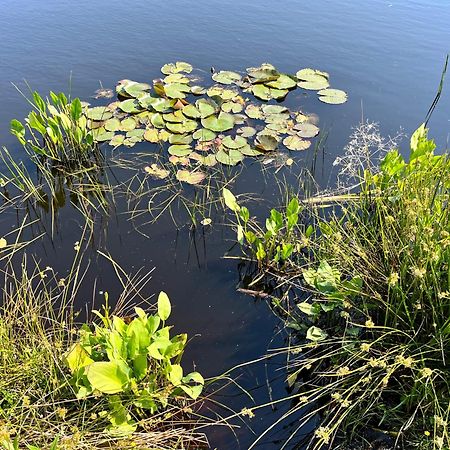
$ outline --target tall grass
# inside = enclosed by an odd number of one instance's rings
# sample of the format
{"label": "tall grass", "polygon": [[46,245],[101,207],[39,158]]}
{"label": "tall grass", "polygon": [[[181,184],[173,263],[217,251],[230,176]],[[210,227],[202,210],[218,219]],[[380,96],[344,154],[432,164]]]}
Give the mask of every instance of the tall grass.
{"label": "tall grass", "polygon": [[[241,207],[236,213],[242,230],[241,241],[254,258],[260,260],[261,269],[288,289],[296,309],[289,309],[289,323],[299,332],[300,344],[289,347],[289,383],[297,402],[289,414],[301,410],[305,412],[298,426],[299,434],[308,421],[320,421],[307,448],[320,449],[347,449],[350,441],[357,441],[362,449],[372,441],[375,430],[396,449],[450,449],[449,420],[450,416],[450,222],[448,205],[450,190],[450,158],[447,154],[435,155],[435,143],[427,138],[427,130],[422,125],[411,137],[409,160],[405,160],[397,150],[389,150],[377,168],[366,168],[359,172],[358,193],[303,202],[299,223],[292,227],[296,198],[282,212],[272,212],[264,228],[249,220],[244,224]],[[289,247],[290,251],[281,258],[272,249]],[[265,258],[258,258],[258,249],[249,239],[260,243],[260,253],[265,249]],[[254,236],[246,234],[250,228]]]}

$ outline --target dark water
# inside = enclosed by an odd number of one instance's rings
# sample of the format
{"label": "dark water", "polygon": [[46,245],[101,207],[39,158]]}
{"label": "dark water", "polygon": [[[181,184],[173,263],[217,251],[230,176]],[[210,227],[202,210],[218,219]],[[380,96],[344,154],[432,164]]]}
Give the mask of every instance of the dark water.
{"label": "dark water", "polygon": [[[445,56],[450,49],[450,3],[446,0],[399,1],[369,0],[364,2],[320,0],[313,2],[290,0],[279,2],[261,0],[252,2],[204,0],[193,2],[170,0],[158,2],[134,1],[0,0],[0,142],[20,159],[21,152],[7,128],[12,117],[23,118],[29,107],[12,86],[11,81],[23,88],[25,78],[38,92],[68,90],[70,77],[72,94],[87,100],[100,85],[113,88],[117,80],[125,78],[147,81],[158,76],[161,64],[182,59],[207,72],[212,65],[217,69],[241,70],[268,61],[289,74],[303,67],[315,67],[330,73],[333,86],[349,92],[349,102],[339,107],[321,104],[314,96],[290,98],[289,103],[319,115],[321,127],[329,130],[324,165],[319,173],[322,182],[329,180],[331,163],[347,142],[351,129],[362,117],[380,122],[383,134],[394,134],[402,127],[407,135],[422,122],[436,92]],[[120,211],[104,221],[104,232],[98,232],[99,247],[110,255],[129,273],[154,270],[147,293],[167,290],[174,304],[173,321],[177,330],[198,336],[191,342],[185,361],[210,377],[237,364],[260,357],[269,347],[283,345],[283,334],[278,332],[279,323],[264,303],[235,292],[239,279],[237,261],[222,258],[231,245],[231,234],[218,227],[192,236],[186,226],[177,232],[170,218],[165,216],[155,225],[146,227],[147,238],[137,233],[126,216],[120,215]],[[73,244],[80,238],[82,222],[75,210],[66,207],[61,213],[58,232],[53,240],[48,235],[29,248],[43,264],[65,273],[73,257]],[[93,282],[97,279],[95,295],[107,289],[113,296],[121,290],[110,264],[92,248],[87,254],[91,267],[80,293],[80,305],[90,301],[93,295]],[[260,386],[254,393],[256,404],[269,400],[266,378],[280,378],[272,386],[274,399],[286,393],[275,363],[257,364],[239,372],[242,385],[247,389]],[[431,134],[444,147],[450,131],[450,89],[446,85],[441,100],[430,122]],[[254,166],[240,176],[236,192],[256,192],[271,201],[276,190],[272,184],[267,187]],[[244,430],[237,441],[231,433],[223,431],[210,434],[211,445],[221,449],[248,448],[255,436]],[[286,409],[287,405],[277,411],[265,410],[249,423],[258,435]],[[232,389],[220,400],[238,409],[252,404],[251,400]],[[290,431],[279,427],[259,448],[276,449],[282,447],[278,439]],[[11,228],[10,218],[3,217],[0,234]]]}

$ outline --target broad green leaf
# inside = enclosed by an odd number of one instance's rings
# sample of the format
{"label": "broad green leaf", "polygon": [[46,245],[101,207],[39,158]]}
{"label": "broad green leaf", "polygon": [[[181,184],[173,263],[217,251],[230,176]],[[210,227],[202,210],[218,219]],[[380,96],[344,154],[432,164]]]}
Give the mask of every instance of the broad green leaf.
{"label": "broad green leaf", "polygon": [[227,188],[223,188],[222,193],[224,201],[226,206],[234,212],[239,212],[240,208],[240,207],[237,202],[237,200],[233,193],[228,189]]}
{"label": "broad green leaf", "polygon": [[87,378],[94,389],[106,394],[113,394],[123,392],[130,380],[130,371],[127,364],[116,361],[101,361],[99,362],[95,362],[91,364],[85,369]]}
{"label": "broad green leaf", "polygon": [[171,310],[171,304],[169,298],[165,292],[161,291],[158,297],[158,316],[162,319],[160,320],[166,321],[169,316],[170,316]]}

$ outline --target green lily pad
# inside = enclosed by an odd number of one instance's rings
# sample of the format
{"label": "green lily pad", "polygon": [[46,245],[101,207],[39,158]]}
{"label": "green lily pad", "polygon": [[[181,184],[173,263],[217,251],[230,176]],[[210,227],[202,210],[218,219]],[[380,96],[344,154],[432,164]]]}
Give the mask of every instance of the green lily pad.
{"label": "green lily pad", "polygon": [[110,139],[109,145],[114,146],[112,147],[116,148],[120,146],[123,145],[123,144],[125,137],[126,136],[119,134],[115,134],[111,140]]}
{"label": "green lily pad", "polygon": [[186,182],[189,184],[195,185],[200,183],[206,178],[206,174],[204,172],[198,171],[178,170],[176,176],[176,177],[179,181]]}
{"label": "green lily pad", "polygon": [[253,83],[264,83],[277,80],[280,75],[273,65],[265,63],[258,67],[246,68],[247,72]]}
{"label": "green lily pad", "polygon": [[271,93],[271,89],[262,84],[259,84],[252,86],[251,91],[255,97],[259,98],[259,99],[267,101],[271,99],[272,98]]}
{"label": "green lily pad", "polygon": [[111,111],[106,107],[102,106],[98,106],[98,107],[89,108],[86,113],[86,117],[91,120],[98,121],[104,121],[109,119],[113,116],[112,115]]}
{"label": "green lily pad", "polygon": [[231,89],[227,89],[220,86],[213,86],[207,90],[207,94],[209,97],[213,97],[217,96],[221,98],[222,100],[227,101],[225,100],[230,100],[238,96],[238,92],[235,91]]}
{"label": "green lily pad", "polygon": [[189,105],[184,106],[182,110],[183,114],[187,117],[191,118],[196,119],[201,117],[201,113],[197,107],[192,104],[187,104]]}
{"label": "green lily pad", "polygon": [[243,147],[239,148],[239,152],[246,156],[255,157],[264,155],[264,153],[259,150],[255,148],[251,148],[248,144]]}
{"label": "green lily pad", "polygon": [[172,134],[169,138],[169,144],[186,145],[191,144],[193,140],[193,136],[189,134],[179,135],[181,134]]}
{"label": "green lily pad", "polygon": [[201,164],[208,167],[212,167],[216,165],[217,163],[216,155],[212,154],[210,154],[205,156],[201,155],[200,154],[201,158],[197,161]]}
{"label": "green lily pad", "polygon": [[150,175],[156,178],[161,179],[167,178],[170,174],[170,171],[167,170],[161,167],[154,163],[149,166],[144,167],[144,171]]}
{"label": "green lily pad", "polygon": [[137,113],[143,110],[138,100],[134,99],[129,99],[123,101],[118,104],[118,108],[127,113]]}
{"label": "green lily pad", "polygon": [[257,105],[250,104],[246,107],[245,112],[249,118],[255,119],[259,120],[263,118],[263,113],[262,115],[261,107]]}
{"label": "green lily pad", "polygon": [[193,120],[185,120],[184,122],[180,123],[173,123],[167,122],[165,125],[167,129],[173,133],[183,134],[193,132],[197,127],[197,122]]}
{"label": "green lily pad", "polygon": [[164,88],[165,93],[169,98],[176,99],[183,99],[187,96],[185,95],[190,92],[190,87],[184,84],[180,83],[170,83],[172,84],[165,85]]}
{"label": "green lily pad", "polygon": [[214,114],[217,108],[215,104],[215,103],[210,102],[205,99],[201,99],[196,101],[196,106],[200,113],[200,117],[203,119]]}
{"label": "green lily pad", "polygon": [[243,105],[239,103],[231,101],[227,102],[226,102],[221,105],[221,109],[225,112],[239,113],[240,112],[243,110]]}
{"label": "green lily pad", "polygon": [[255,135],[256,134],[256,130],[255,128],[246,126],[247,127],[242,127],[237,130],[237,133],[241,135],[243,137],[251,137]]}
{"label": "green lily pad", "polygon": [[163,142],[168,142],[169,139],[171,135],[172,134],[167,131],[168,130],[163,129],[159,130],[159,140]]}
{"label": "green lily pad", "polygon": [[303,69],[297,72],[296,75],[299,81],[298,84],[299,87],[309,90],[319,90],[327,88],[329,85],[329,75],[325,72],[324,72],[308,68],[307,69]]}
{"label": "green lily pad", "polygon": [[120,130],[123,131],[130,131],[135,129],[137,125],[136,121],[134,118],[130,117],[128,117],[121,122],[120,126]]}
{"label": "green lily pad", "polygon": [[102,127],[95,130],[93,130],[93,137],[96,142],[100,142],[111,141],[114,137],[115,133],[112,131],[107,131]]}
{"label": "green lily pad", "polygon": [[121,123],[119,119],[115,118],[110,118],[105,122],[104,126],[107,131],[117,131],[120,129]]}
{"label": "green lily pad", "polygon": [[293,128],[297,131],[297,135],[300,137],[305,138],[311,138],[316,137],[320,130],[316,125],[306,122],[298,124]]}
{"label": "green lily pad", "polygon": [[233,128],[235,124],[234,116],[228,113],[222,112],[218,116],[212,115],[202,119],[201,122],[203,127],[215,132],[221,132],[229,130]]}
{"label": "green lily pad", "polygon": [[201,128],[201,129],[196,130],[193,135],[192,135],[194,139],[198,140],[200,142],[206,141],[210,141],[216,138],[216,133],[210,130],[205,128]]}
{"label": "green lily pad", "polygon": [[274,151],[278,146],[278,140],[273,136],[269,134],[258,134],[257,138],[255,141],[255,145],[257,149],[265,151]]}
{"label": "green lily pad", "polygon": [[297,86],[297,82],[291,77],[285,74],[280,74],[280,75],[276,80],[265,83],[269,87],[283,90],[286,89],[292,89],[296,87]]}
{"label": "green lily pad", "polygon": [[212,77],[213,80],[221,84],[228,85],[235,83],[241,80],[241,75],[235,72],[229,71],[220,71],[213,74]]}
{"label": "green lily pad", "polygon": [[206,93],[206,89],[205,88],[201,86],[196,85],[191,87],[191,93],[194,95],[202,95]]}
{"label": "green lily pad", "polygon": [[150,84],[145,83],[131,82],[124,85],[123,91],[127,93],[129,97],[137,98],[142,96],[146,94],[151,88]]}
{"label": "green lily pad", "polygon": [[290,150],[296,151],[305,150],[309,148],[312,142],[301,139],[298,135],[292,135],[294,136],[289,136],[285,138],[284,137],[283,144]]}
{"label": "green lily pad", "polygon": [[139,139],[141,142],[146,131],[143,129],[134,129],[132,130],[127,132],[126,135],[127,138],[139,138]]}
{"label": "green lily pad", "polygon": [[134,137],[125,138],[123,142],[123,146],[124,145],[128,147],[132,147],[136,144],[142,141],[141,140],[139,137],[133,136]]}
{"label": "green lily pad", "polygon": [[234,139],[230,136],[226,136],[222,141],[222,145],[227,148],[230,149],[238,149],[245,146],[247,143],[247,141],[244,137],[240,136],[236,136]]}
{"label": "green lily pad", "polygon": [[269,123],[266,125],[266,129],[273,131],[279,134],[283,134],[288,132],[289,130],[284,122],[272,122],[274,123]]}
{"label": "green lily pad", "polygon": [[150,121],[154,127],[159,128],[164,128],[165,124],[162,114],[158,113],[154,113],[151,117]]}
{"label": "green lily pad", "polygon": [[163,114],[163,118],[165,122],[177,123],[181,123],[186,120],[186,118],[181,110],[176,110],[178,111]]}
{"label": "green lily pad", "polygon": [[184,62],[175,62],[177,63],[172,63],[166,64],[161,68],[161,72],[166,75],[168,75],[181,72],[188,73],[192,72],[193,68],[191,64]]}
{"label": "green lily pad", "polygon": [[189,78],[184,75],[180,73],[174,73],[165,77],[163,81],[167,84],[174,83],[188,84],[190,80],[189,79]]}
{"label": "green lily pad", "polygon": [[146,129],[143,136],[146,141],[153,143],[158,143],[159,141],[159,135],[158,130],[154,128],[149,128],[151,129]]}
{"label": "green lily pad", "polygon": [[193,151],[191,146],[189,145],[171,145],[168,149],[169,154],[174,156],[183,157],[188,155]]}
{"label": "green lily pad", "polygon": [[347,100],[347,93],[344,91],[336,89],[323,89],[318,92],[319,96],[319,100],[320,100],[325,103],[330,104],[342,104],[346,102]]}
{"label": "green lily pad", "polygon": [[234,166],[241,162],[244,158],[244,156],[240,151],[236,150],[232,150],[226,151],[222,149],[215,154],[216,160],[222,164],[227,165]]}
{"label": "green lily pad", "polygon": [[266,115],[280,114],[288,112],[288,108],[287,108],[284,106],[279,105],[275,105],[269,104],[271,105],[263,105],[262,108],[263,113]]}

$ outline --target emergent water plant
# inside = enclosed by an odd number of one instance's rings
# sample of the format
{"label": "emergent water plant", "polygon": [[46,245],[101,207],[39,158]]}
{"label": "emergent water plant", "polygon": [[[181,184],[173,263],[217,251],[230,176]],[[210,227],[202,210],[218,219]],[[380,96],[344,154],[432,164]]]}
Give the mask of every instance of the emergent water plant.
{"label": "emergent water plant", "polygon": [[[378,170],[366,170],[360,173],[360,190],[346,201],[341,197],[335,209],[321,207],[318,201],[313,209],[310,201],[302,202],[314,224],[311,232],[307,238],[304,229],[296,229],[297,242],[308,250],[288,257],[279,279],[290,277],[291,297],[297,305],[289,320],[304,341],[288,348],[290,372],[288,380],[297,403],[291,411],[306,411],[297,427],[299,431],[309,420],[321,419],[309,444],[313,449],[348,448],[348,440],[366,440],[368,430],[376,430],[391,438],[394,448],[432,450],[450,448],[449,422],[450,418],[450,371],[448,362],[450,357],[450,220],[448,207],[450,162],[448,154],[435,155],[435,143],[427,138],[427,131],[423,125],[411,137],[409,160],[405,160],[397,149],[389,151],[383,159]],[[246,245],[257,260],[257,248]],[[265,242],[264,232],[256,236],[261,242]],[[228,199],[228,204],[236,213],[236,206]]]}

